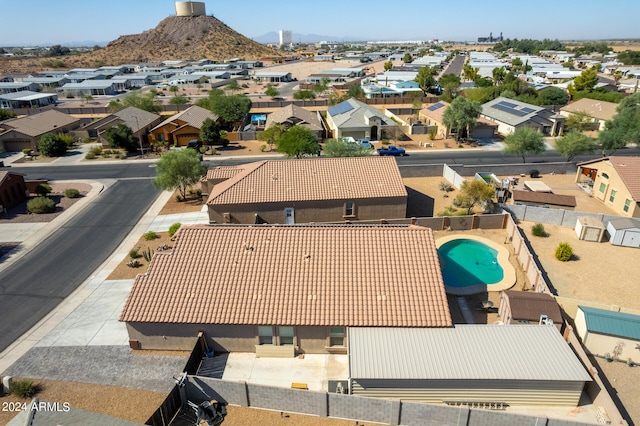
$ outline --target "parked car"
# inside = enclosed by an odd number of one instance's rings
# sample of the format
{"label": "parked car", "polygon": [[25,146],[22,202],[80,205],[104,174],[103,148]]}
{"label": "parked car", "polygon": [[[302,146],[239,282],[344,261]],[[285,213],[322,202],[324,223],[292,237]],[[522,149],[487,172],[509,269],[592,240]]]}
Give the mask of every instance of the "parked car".
{"label": "parked car", "polygon": [[202,146],[202,142],[199,140],[190,140],[187,145],[188,148],[193,148],[191,149],[199,150]]}
{"label": "parked car", "polygon": [[384,155],[397,156],[405,156],[406,152],[404,148],[399,148],[393,145],[389,145],[387,148],[383,148],[377,149],[377,153],[382,156]]}
{"label": "parked car", "polygon": [[361,146],[366,148],[373,149],[374,147],[371,142],[368,139],[362,138],[358,140],[358,142]]}

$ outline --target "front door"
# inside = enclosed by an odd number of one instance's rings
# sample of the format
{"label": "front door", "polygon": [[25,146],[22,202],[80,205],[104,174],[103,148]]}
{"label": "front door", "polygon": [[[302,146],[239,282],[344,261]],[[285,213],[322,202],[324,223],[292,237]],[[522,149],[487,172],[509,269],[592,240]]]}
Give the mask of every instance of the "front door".
{"label": "front door", "polygon": [[291,208],[285,208],[284,212],[285,214],[285,224],[290,225],[295,223],[294,214],[294,208],[290,207]]}

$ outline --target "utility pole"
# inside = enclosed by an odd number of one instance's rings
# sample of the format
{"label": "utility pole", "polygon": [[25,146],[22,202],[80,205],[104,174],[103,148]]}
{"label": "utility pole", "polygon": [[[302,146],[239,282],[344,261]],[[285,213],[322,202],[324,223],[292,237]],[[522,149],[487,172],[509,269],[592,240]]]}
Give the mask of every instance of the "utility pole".
{"label": "utility pole", "polygon": [[132,116],[136,121],[138,136],[140,147],[141,154],[141,158],[144,158],[144,151],[142,141],[142,137],[140,131],[141,130],[139,124],[138,117],[136,116]]}

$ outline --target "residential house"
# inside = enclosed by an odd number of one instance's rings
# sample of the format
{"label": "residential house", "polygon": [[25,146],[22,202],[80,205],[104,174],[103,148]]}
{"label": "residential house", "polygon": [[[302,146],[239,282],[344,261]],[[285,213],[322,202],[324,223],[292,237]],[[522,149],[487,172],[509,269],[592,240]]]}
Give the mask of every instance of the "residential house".
{"label": "residential house", "polygon": [[[224,173],[234,173],[229,179],[212,187],[208,185],[209,195],[207,202],[210,223],[280,223],[341,222],[349,220],[375,220],[397,218],[404,218],[406,214],[407,193],[395,160],[389,157],[370,156],[346,158],[312,158],[296,160],[268,160],[232,167],[232,172],[224,169]],[[221,169],[213,169],[207,176],[207,180],[219,180]]]}
{"label": "residential house", "polygon": [[368,105],[355,99],[351,98],[343,102],[328,109],[326,119],[327,123],[335,138],[348,137],[350,136],[356,139],[365,138],[370,140],[393,139],[397,137],[396,132],[400,131],[399,126],[390,118],[373,106]]}
{"label": "residential house", "polygon": [[28,197],[29,193],[26,186],[24,176],[23,174],[6,171],[0,171],[0,215],[25,201]]}
{"label": "residential house", "polygon": [[207,109],[197,106],[192,106],[187,109],[167,119],[150,130],[149,135],[149,143],[160,142],[164,142],[170,145],[187,146],[190,140],[200,139],[200,130],[202,125],[206,119],[217,120],[217,116]]}
{"label": "residential house", "polygon": [[561,108],[559,113],[568,118],[579,112],[584,112],[589,116],[594,124],[594,128],[598,130],[604,130],[605,122],[611,120],[617,113],[616,109],[618,105],[615,103],[585,98],[584,98],[571,103]]}
{"label": "residential house", "polygon": [[276,123],[281,124],[287,129],[297,125],[305,127],[312,131],[316,138],[320,140],[324,137],[325,130],[323,122],[319,112],[313,112],[293,104],[290,104],[275,111],[267,116],[265,129]]}
{"label": "residential house", "polygon": [[292,82],[292,74],[287,72],[258,72],[254,74],[254,78],[260,81],[273,83],[276,82]]}
{"label": "residential house", "polygon": [[501,292],[498,313],[501,322],[507,325],[514,324],[553,324],[560,332],[563,326],[564,320],[560,308],[554,297],[548,294],[531,291],[522,291],[506,290]]}
{"label": "residential house", "polygon": [[[437,126],[437,132],[442,135],[448,135],[451,130],[444,124],[443,120],[444,112],[450,107],[450,103],[444,101],[440,101],[424,108],[419,111],[419,120],[424,124],[428,126]],[[470,137],[476,139],[486,139],[493,138],[497,128],[496,124],[482,117],[479,117],[474,127],[472,128]]]}
{"label": "residential house", "polygon": [[628,217],[640,217],[640,157],[628,156],[610,156],[577,164],[576,182],[595,198],[600,201],[621,216]]}
{"label": "residential house", "polygon": [[[349,359],[349,389],[354,396],[389,398],[402,401],[493,409],[503,409],[507,406],[527,405],[578,406],[583,389],[592,379],[580,361],[555,327],[545,325],[499,326],[475,325],[456,325],[452,328],[401,328],[365,327],[350,328],[348,337]],[[512,419],[510,424],[519,424],[518,420]]]}
{"label": "residential house", "polygon": [[0,94],[6,94],[19,92],[24,91],[38,92],[39,88],[39,84],[32,82],[0,82]]}
{"label": "residential house", "polygon": [[631,314],[583,306],[578,306],[575,321],[575,330],[580,337],[585,348],[592,354],[611,358],[615,357],[624,361],[631,359],[633,362],[640,363],[640,354],[638,350],[638,343],[640,339],[640,316]]}
{"label": "residential house", "polygon": [[71,96],[79,97],[86,96],[98,96],[113,95],[117,94],[117,90],[115,82],[111,80],[96,80],[88,79],[78,83],[69,83],[65,84],[60,88],[58,90],[68,97]]}
{"label": "residential house", "polygon": [[27,108],[44,107],[50,105],[57,105],[58,95],[54,93],[49,93],[26,91],[19,91],[10,93],[0,94],[0,109],[12,109]]}
{"label": "residential house", "polygon": [[513,99],[499,97],[482,105],[482,111],[481,116],[498,125],[498,133],[506,136],[514,132],[518,127],[530,127],[545,135],[553,135],[562,133],[566,117],[548,110],[542,107],[530,104]]}
{"label": "residential house", "polygon": [[132,130],[134,136],[143,143],[146,137],[147,131],[162,122],[162,116],[145,111],[135,107],[128,107],[124,109],[111,114],[106,117],[97,120],[87,125],[82,129],[87,131],[89,137],[94,138],[101,137],[107,129],[118,126],[120,124],[124,124]]}
{"label": "residential house", "polygon": [[221,352],[255,352],[257,356],[292,357],[296,354],[346,353],[349,330],[353,327],[451,327],[452,323],[432,229],[415,226],[364,225],[252,226],[182,226],[174,238],[171,251],[156,253],[147,272],[137,276],[120,317],[127,327],[132,348],[148,350],[192,350],[199,332],[203,332],[211,349]]}
{"label": "residential house", "polygon": [[48,133],[66,133],[72,130],[77,129],[80,125],[80,120],[59,111],[53,109],[44,112],[21,118],[16,118],[4,121],[0,123],[0,142],[6,151],[19,152],[25,149],[38,150],[37,145],[40,137]]}

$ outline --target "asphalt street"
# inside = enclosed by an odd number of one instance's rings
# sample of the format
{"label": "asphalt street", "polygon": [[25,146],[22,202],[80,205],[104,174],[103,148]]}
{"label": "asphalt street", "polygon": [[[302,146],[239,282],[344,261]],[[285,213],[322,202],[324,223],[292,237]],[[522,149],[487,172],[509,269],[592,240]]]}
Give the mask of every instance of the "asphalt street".
{"label": "asphalt street", "polygon": [[[88,278],[108,257],[119,245],[161,192],[152,186],[150,179],[119,180],[93,200],[77,215],[44,241],[0,274],[0,296],[3,318],[0,322],[0,351],[4,350],[15,340],[45,316]],[[79,178],[75,167],[64,167],[69,172],[64,179]],[[42,173],[35,170],[30,167],[30,173]]]}

